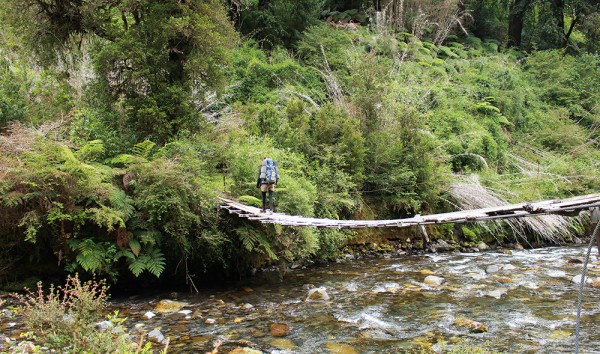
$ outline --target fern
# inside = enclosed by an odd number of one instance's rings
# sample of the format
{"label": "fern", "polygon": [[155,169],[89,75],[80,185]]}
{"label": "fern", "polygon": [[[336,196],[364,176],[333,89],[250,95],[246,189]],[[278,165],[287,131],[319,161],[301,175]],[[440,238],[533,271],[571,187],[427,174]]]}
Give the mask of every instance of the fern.
{"label": "fern", "polygon": [[146,270],[158,278],[164,270],[165,266],[165,258],[162,252],[157,249],[152,249],[149,253],[141,255],[134,260],[129,263],[129,270],[137,277]]}
{"label": "fern", "polygon": [[133,153],[135,156],[147,159],[149,158],[152,151],[156,144],[148,140],[146,140],[142,142],[137,144],[133,147]]}
{"label": "fern", "polygon": [[82,241],[75,241],[71,242],[71,247],[78,251],[79,253],[76,258],[77,261],[82,268],[88,272],[95,273],[101,269],[103,265],[104,261],[104,255],[105,251],[103,247],[95,242],[91,239],[86,239]]}
{"label": "fern", "polygon": [[100,208],[90,208],[86,211],[89,217],[95,224],[105,227],[108,232],[115,230],[115,226],[125,227],[125,223],[122,217],[121,213],[111,208],[101,205]]}
{"label": "fern", "polygon": [[98,158],[104,154],[105,150],[103,142],[100,140],[93,140],[88,142],[81,148],[76,152],[76,156],[83,161],[97,161]]}
{"label": "fern", "polygon": [[137,238],[139,239],[141,243],[147,246],[151,246],[155,245],[162,235],[159,231],[153,230],[146,230],[148,231],[144,231],[136,233]]}
{"label": "fern", "polygon": [[272,249],[270,244],[263,234],[254,229],[246,227],[243,227],[236,229],[236,234],[237,233],[243,246],[248,252],[255,251],[265,253],[273,260],[277,260],[278,257]]}

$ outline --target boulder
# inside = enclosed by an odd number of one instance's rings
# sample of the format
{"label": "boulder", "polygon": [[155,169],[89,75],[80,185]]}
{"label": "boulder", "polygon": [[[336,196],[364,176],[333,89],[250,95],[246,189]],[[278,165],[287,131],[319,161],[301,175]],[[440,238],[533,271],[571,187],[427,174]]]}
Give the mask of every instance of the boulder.
{"label": "boulder", "polygon": [[477,248],[481,251],[485,251],[490,250],[490,247],[486,244],[483,242],[479,242],[476,247]]}
{"label": "boulder", "polygon": [[174,313],[180,311],[184,306],[188,306],[189,304],[184,302],[176,301],[166,299],[164,300],[159,301],[155,307],[154,311],[158,313]]}
{"label": "boulder", "polygon": [[286,324],[280,323],[274,323],[269,326],[269,329],[272,336],[277,337],[282,337],[287,336],[290,332],[292,328]]}
{"label": "boulder", "polygon": [[162,333],[159,329],[154,329],[148,333],[147,337],[150,342],[156,343],[164,345],[168,343],[168,340]]}
{"label": "boulder", "polygon": [[432,286],[440,286],[445,280],[444,278],[433,275],[429,275],[424,279],[424,283],[427,285]]}
{"label": "boulder", "polygon": [[321,300],[325,301],[330,300],[330,297],[323,286],[318,288],[314,288],[309,290],[306,298],[305,301],[310,301]]}

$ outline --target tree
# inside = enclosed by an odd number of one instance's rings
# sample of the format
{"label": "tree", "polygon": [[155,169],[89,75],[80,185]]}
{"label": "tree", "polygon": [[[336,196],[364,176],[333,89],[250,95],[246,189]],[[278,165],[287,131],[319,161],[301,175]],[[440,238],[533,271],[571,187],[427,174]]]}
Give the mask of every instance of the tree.
{"label": "tree", "polygon": [[95,90],[90,96],[105,96],[109,103],[122,107],[124,123],[133,128],[138,140],[149,138],[162,143],[182,130],[196,126],[201,119],[196,106],[201,105],[206,92],[218,90],[224,86],[223,65],[228,59],[228,53],[236,37],[222,4],[219,0],[193,1],[128,0],[25,0],[21,2],[6,2],[12,17],[28,43],[45,63],[58,60],[55,53],[69,53],[79,48],[89,51],[95,66],[97,76]]}
{"label": "tree", "polygon": [[525,15],[526,11],[529,7],[532,1],[530,0],[516,0],[510,4],[510,8],[508,22],[508,46],[520,47],[521,45],[523,26],[523,22]]}

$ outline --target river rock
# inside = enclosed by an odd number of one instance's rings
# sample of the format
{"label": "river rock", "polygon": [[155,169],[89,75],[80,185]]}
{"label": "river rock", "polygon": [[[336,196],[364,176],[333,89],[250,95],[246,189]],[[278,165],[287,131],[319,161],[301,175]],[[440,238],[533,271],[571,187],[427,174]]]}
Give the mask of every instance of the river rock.
{"label": "river rock", "polygon": [[151,331],[150,331],[147,336],[148,340],[152,342],[164,345],[168,343],[168,340],[162,333],[159,329],[155,329]]}
{"label": "river rock", "polygon": [[493,264],[486,267],[486,273],[494,273],[499,272],[502,268],[502,266],[500,265]]}
{"label": "river rock", "polygon": [[292,350],[296,348],[296,346],[291,340],[282,338],[275,338],[269,343],[273,346],[279,349],[284,350]]}
{"label": "river rock", "polygon": [[190,304],[183,302],[165,299],[160,301],[159,301],[155,307],[154,311],[158,313],[174,313],[180,311],[184,306],[188,306]]}
{"label": "river rock", "polygon": [[288,335],[292,328],[286,324],[280,323],[274,323],[269,326],[269,329],[272,336],[277,337],[283,337],[287,335]]}
{"label": "river rock", "polygon": [[[572,281],[573,283],[580,284],[581,282],[581,274],[576,274],[578,275],[573,276]],[[586,284],[592,284],[594,280],[593,278],[587,277],[585,279]],[[596,278],[595,280],[600,282],[600,278]]]}
{"label": "river rock", "polygon": [[103,320],[105,321],[98,322],[95,324],[96,328],[101,330],[105,330],[109,329],[114,328],[114,324],[111,322],[107,320]]}
{"label": "river rock", "polygon": [[468,329],[471,333],[481,333],[488,332],[488,327],[485,325],[479,322],[462,317],[455,319],[455,325],[459,327],[463,327]]}
{"label": "river rock", "polygon": [[505,284],[509,283],[513,283],[513,282],[512,278],[505,276],[501,276],[495,275],[493,276],[494,280],[495,280],[500,283]]}
{"label": "river rock", "polygon": [[330,342],[324,344],[325,348],[330,352],[328,353],[337,354],[358,354],[359,352],[354,348],[347,344]]}
{"label": "river rock", "polygon": [[228,352],[230,354],[263,354],[263,352],[262,351],[250,348],[243,348],[239,347],[241,348],[236,348]]}
{"label": "river rock", "polygon": [[433,275],[429,275],[424,279],[424,283],[427,285],[432,286],[440,286],[445,280],[444,278]]}
{"label": "river rock", "polygon": [[600,288],[600,278],[590,278],[590,282],[589,283],[592,287],[596,288]]}
{"label": "river rock", "polygon": [[305,301],[323,300],[324,301],[330,300],[330,297],[323,286],[318,288],[314,288],[309,290],[306,298]]}
{"label": "river rock", "polygon": [[504,295],[507,293],[507,289],[497,289],[485,293],[485,296],[494,298],[499,299]]}
{"label": "river rock", "polygon": [[147,311],[144,315],[145,318],[150,319],[154,317],[155,315],[156,317],[156,314],[150,311]]}
{"label": "river rock", "polygon": [[451,247],[445,240],[439,239],[441,240],[437,240],[431,247],[433,251],[440,252],[446,252],[450,250],[452,248]]}
{"label": "river rock", "polygon": [[477,248],[481,251],[491,250],[490,249],[490,248],[487,244],[483,242],[479,242],[476,247]]}

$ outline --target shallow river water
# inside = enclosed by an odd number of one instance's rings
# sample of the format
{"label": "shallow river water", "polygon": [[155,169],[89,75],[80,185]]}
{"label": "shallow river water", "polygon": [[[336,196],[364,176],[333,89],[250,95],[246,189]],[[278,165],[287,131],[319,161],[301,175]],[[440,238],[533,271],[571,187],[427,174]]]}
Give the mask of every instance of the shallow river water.
{"label": "shallow river water", "polygon": [[[586,247],[559,247],[530,250],[511,250],[512,254],[500,252],[405,255],[396,257],[353,259],[327,266],[289,270],[282,279],[275,273],[263,273],[245,281],[226,285],[223,289],[203,290],[200,295],[174,294],[144,298],[114,299],[112,304],[128,318],[125,326],[149,331],[157,329],[170,340],[168,353],[204,353],[216,349],[220,353],[226,353],[238,347],[251,348],[267,353],[444,353],[465,345],[486,349],[482,352],[523,353],[574,353],[578,287],[572,278],[581,273]],[[586,284],[583,294],[580,353],[600,353],[600,289]],[[587,274],[592,279],[600,277],[600,263],[594,246]],[[330,299],[306,301],[307,295],[313,288],[324,288]],[[162,312],[155,306],[166,299],[175,300],[176,310]],[[465,324],[474,324],[479,328],[487,327],[487,332],[475,333]],[[426,284],[425,279],[428,275],[435,283]]]}

